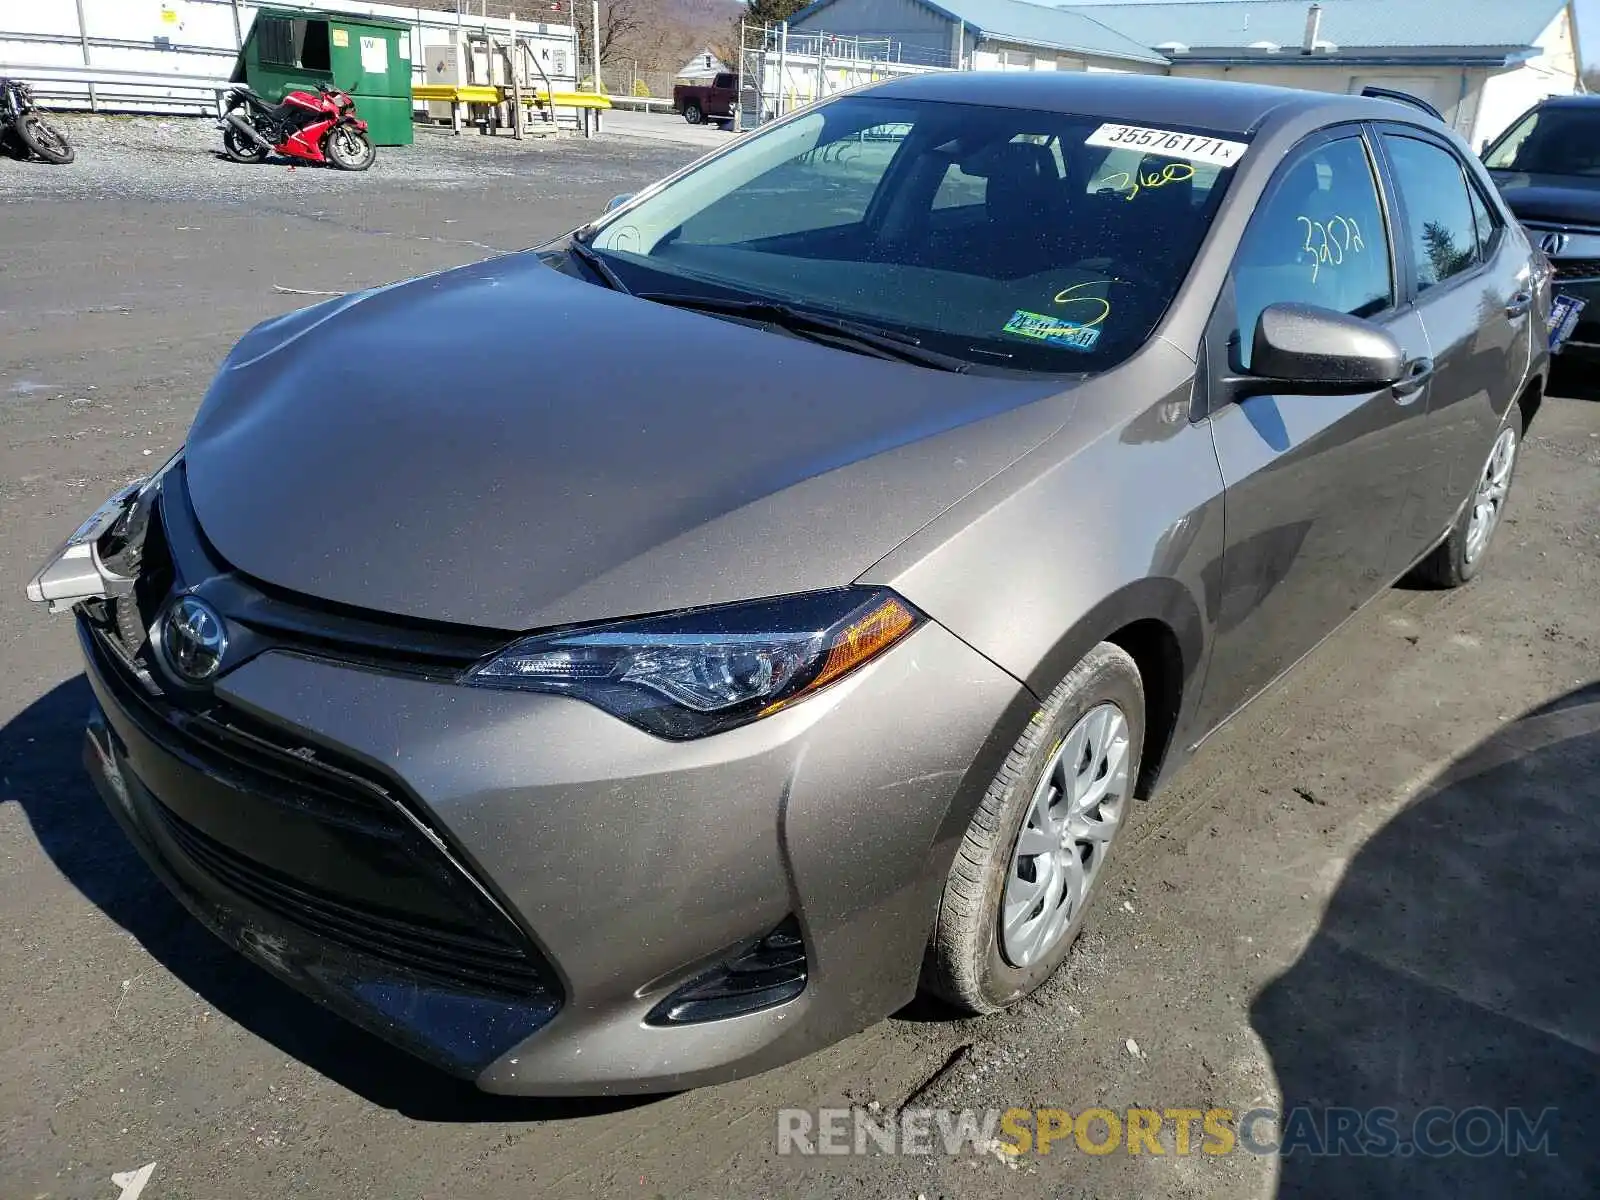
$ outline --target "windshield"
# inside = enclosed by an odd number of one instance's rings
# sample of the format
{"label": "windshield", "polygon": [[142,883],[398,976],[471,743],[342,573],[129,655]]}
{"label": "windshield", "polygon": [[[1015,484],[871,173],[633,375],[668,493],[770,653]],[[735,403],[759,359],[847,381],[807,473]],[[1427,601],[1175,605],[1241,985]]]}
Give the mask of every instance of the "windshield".
{"label": "windshield", "polygon": [[1522,120],[1488,151],[1484,160],[1488,168],[1537,174],[1600,176],[1600,108],[1555,106],[1536,110]]}
{"label": "windshield", "polygon": [[939,102],[890,100],[864,96],[840,99],[755,136],[601,223],[589,244],[632,291],[771,301],[916,337],[926,347],[979,365],[1067,373],[1103,370],[1145,343],[1185,277],[1244,145],[1202,130],[1151,130],[1094,117]]}

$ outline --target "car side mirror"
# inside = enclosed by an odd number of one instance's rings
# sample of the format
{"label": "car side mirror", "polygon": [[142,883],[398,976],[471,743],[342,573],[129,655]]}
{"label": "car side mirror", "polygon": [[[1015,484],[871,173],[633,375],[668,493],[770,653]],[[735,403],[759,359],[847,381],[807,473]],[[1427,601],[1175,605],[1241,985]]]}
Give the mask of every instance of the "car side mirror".
{"label": "car side mirror", "polygon": [[632,199],[634,193],[624,193],[613,196],[605,206],[604,212],[608,213],[622,206]]}
{"label": "car side mirror", "polygon": [[1375,391],[1400,383],[1406,369],[1406,354],[1392,335],[1370,321],[1311,305],[1296,303],[1271,304],[1259,314],[1253,336],[1249,370],[1227,381],[1234,399],[1269,393],[1333,395]]}

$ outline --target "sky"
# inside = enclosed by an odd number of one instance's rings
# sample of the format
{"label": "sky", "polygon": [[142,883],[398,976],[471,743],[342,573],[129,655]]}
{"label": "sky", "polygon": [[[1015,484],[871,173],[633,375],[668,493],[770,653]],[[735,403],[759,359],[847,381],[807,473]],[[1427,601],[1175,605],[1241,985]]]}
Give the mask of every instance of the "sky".
{"label": "sky", "polygon": [[1600,0],[1576,0],[1575,8],[1579,30],[1580,43],[1586,67],[1593,67],[1600,64]]}

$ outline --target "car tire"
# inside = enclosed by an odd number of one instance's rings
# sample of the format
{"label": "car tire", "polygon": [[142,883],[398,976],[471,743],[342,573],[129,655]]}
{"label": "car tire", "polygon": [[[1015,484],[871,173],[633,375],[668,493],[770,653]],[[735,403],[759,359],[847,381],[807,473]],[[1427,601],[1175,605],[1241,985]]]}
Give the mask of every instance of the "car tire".
{"label": "car tire", "polygon": [[[1118,646],[1100,642],[1071,670],[1035,713],[980,802],[950,868],[924,962],[923,988],[953,1006],[975,1015],[999,1011],[1033,992],[1061,966],[1077,937],[1104,874],[1103,865],[1127,819],[1138,774],[1145,727],[1143,684],[1135,661]],[[1087,850],[1067,827],[1081,800],[1082,818],[1094,832]],[[1034,856],[1024,853],[1029,846],[1050,848]],[[1076,890],[1075,903],[1067,904],[1066,887]],[[1070,855],[1078,859],[1079,872],[1069,869]],[[1102,780],[1101,801],[1092,801]]]}
{"label": "car tire", "polygon": [[1406,580],[1418,586],[1449,589],[1461,586],[1474,578],[1481,568],[1508,503],[1523,431],[1520,408],[1513,404],[1500,428],[1472,493],[1446,538],[1413,568]]}
{"label": "car tire", "polygon": [[682,111],[685,120],[688,124],[697,125],[704,123],[705,117],[703,110],[697,103],[691,102],[685,104]]}

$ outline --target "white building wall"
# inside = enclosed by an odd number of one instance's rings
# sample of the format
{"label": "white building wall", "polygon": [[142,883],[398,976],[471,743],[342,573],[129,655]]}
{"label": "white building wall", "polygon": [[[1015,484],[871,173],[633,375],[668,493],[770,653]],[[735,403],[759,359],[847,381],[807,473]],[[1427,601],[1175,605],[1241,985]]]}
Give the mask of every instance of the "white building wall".
{"label": "white building wall", "polygon": [[1539,54],[1527,62],[1496,73],[1485,67],[1423,66],[1371,67],[1343,66],[1334,61],[1315,66],[1266,64],[1225,67],[1185,64],[1179,59],[1171,67],[1171,75],[1219,79],[1352,94],[1371,84],[1414,94],[1432,103],[1474,148],[1481,148],[1525,110],[1547,96],[1571,94],[1577,87],[1579,73],[1569,12],[1565,9],[1538,40]]}
{"label": "white building wall", "polygon": [[1572,94],[1577,89],[1580,72],[1569,9],[1563,11],[1539,39],[1540,56],[1514,70],[1490,78],[1486,84],[1470,139],[1474,147],[1479,149],[1503,131],[1526,110],[1547,96]]}
{"label": "white building wall", "polygon": [[[214,90],[229,79],[242,37],[253,25],[258,5],[244,0],[81,0],[83,27],[79,29],[78,5],[69,0],[0,0],[0,76],[13,76],[31,83],[43,101],[67,107],[88,105],[92,99],[101,107],[138,111],[197,111],[215,108]],[[359,0],[287,0],[287,6],[384,17],[411,25],[410,52],[414,82],[425,82],[424,46],[449,41],[458,29],[506,35],[510,23],[496,18],[457,19],[456,14]],[[573,83],[571,26],[520,20],[517,31],[532,36],[542,64],[558,86]]]}
{"label": "white building wall", "polygon": [[1355,95],[1368,85],[1385,87],[1415,95],[1434,105],[1465,138],[1472,133],[1480,106],[1480,95],[1489,74],[1486,68],[1366,67],[1330,64],[1317,66],[1261,65],[1222,67],[1174,63],[1170,73],[1175,76],[1218,79]]}
{"label": "white building wall", "polygon": [[1033,47],[986,38],[971,52],[971,68],[980,71],[1009,70],[1117,71],[1156,74],[1166,74],[1166,68],[1158,64],[1147,64]]}

